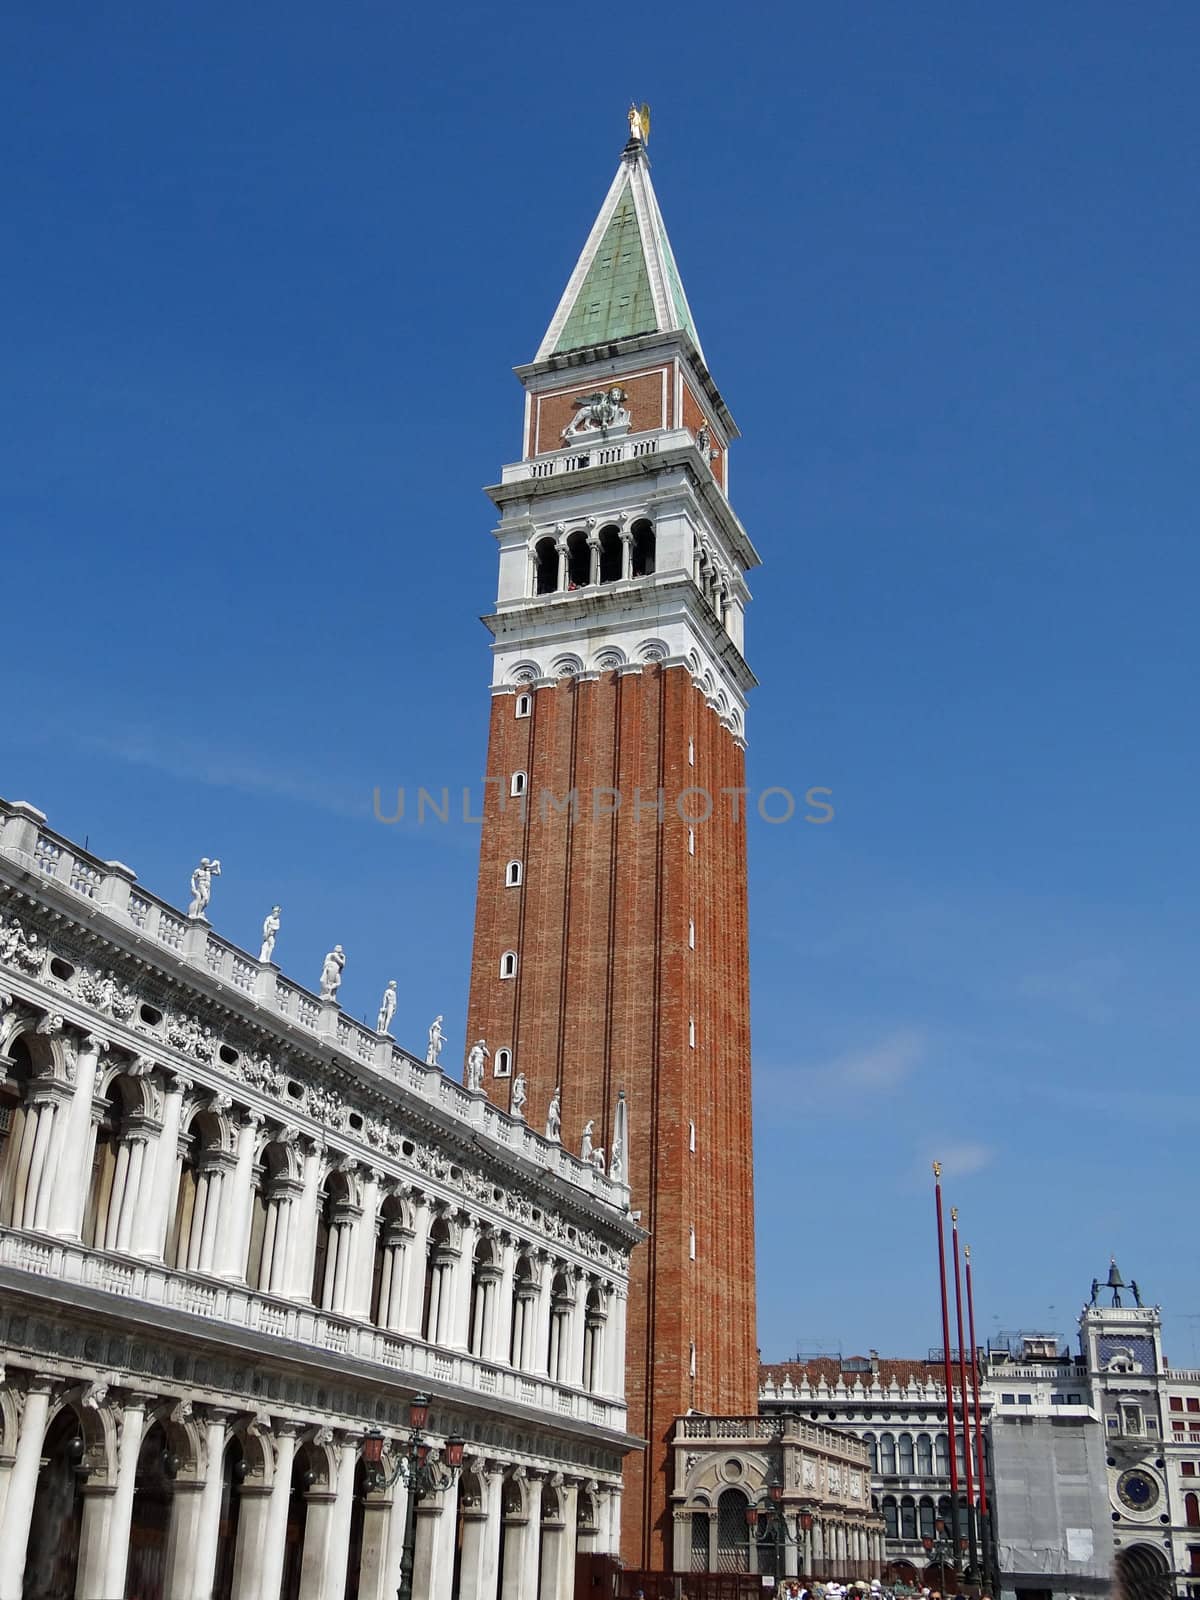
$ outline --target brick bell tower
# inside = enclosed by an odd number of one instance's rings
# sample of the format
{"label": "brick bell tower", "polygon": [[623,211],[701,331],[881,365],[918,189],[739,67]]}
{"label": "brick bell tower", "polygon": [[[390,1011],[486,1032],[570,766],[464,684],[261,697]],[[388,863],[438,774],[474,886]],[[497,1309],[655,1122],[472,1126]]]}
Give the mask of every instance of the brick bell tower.
{"label": "brick bell tower", "polygon": [[627,1459],[621,1552],[633,1566],[669,1567],[667,1444],[675,1417],[690,1410],[747,1415],[757,1410],[744,760],[745,695],[755,681],[742,654],[747,572],[759,560],[728,499],[728,447],[738,430],[707,366],[649,175],[643,118],[635,111],[619,167],[534,361],[516,370],[526,392],[523,454],[487,492],[499,511],[499,592],[495,613],[485,619],[494,639],[490,732],[467,1039],[488,1041],[487,1093],[507,1109],[518,1074],[525,1080],[525,1118],[540,1129],[557,1086],[564,1143],[579,1151],[584,1131],[611,1156],[617,1095],[626,1095],[629,1135],[622,1174],[650,1237],[635,1253],[627,1323],[628,1425],[648,1446]]}

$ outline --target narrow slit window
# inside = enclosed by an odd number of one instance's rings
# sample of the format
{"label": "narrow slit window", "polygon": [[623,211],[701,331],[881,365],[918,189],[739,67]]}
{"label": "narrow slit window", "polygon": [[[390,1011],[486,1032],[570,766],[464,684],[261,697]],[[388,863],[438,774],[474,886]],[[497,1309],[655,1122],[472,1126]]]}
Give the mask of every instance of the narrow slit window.
{"label": "narrow slit window", "polygon": [[521,886],[523,876],[523,868],[520,860],[511,860],[507,865],[505,871],[505,884],[509,887]]}
{"label": "narrow slit window", "polygon": [[496,1051],[494,1059],[494,1077],[499,1078],[506,1078],[511,1076],[512,1070],[512,1051],[507,1048],[502,1048]]}
{"label": "narrow slit window", "polygon": [[515,976],[517,965],[517,957],[516,952],[511,950],[503,953],[500,960],[500,979],[509,979]]}
{"label": "narrow slit window", "polygon": [[527,692],[522,692],[516,696],[515,715],[518,719],[530,717],[532,708],[532,695]]}
{"label": "narrow slit window", "polygon": [[522,796],[526,793],[527,779],[527,774],[522,771],[513,772],[510,782],[510,795],[514,797]]}

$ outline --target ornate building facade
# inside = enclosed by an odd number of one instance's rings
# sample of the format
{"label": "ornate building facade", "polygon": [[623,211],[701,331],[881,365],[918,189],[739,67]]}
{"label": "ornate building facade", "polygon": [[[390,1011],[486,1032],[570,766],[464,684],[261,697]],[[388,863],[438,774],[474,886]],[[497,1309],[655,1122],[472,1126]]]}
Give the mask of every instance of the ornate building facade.
{"label": "ornate building facade", "polygon": [[[1080,1317],[1080,1364],[1088,1376],[1092,1402],[1103,1431],[1104,1489],[1110,1512],[1116,1563],[1130,1593],[1200,1597],[1200,1370],[1171,1367],[1163,1348],[1161,1307],[1144,1305],[1136,1282],[1124,1283],[1114,1261],[1105,1286],[1093,1281],[1091,1300]],[[1107,1288],[1109,1304],[1100,1304]]]}
{"label": "ornate building facade", "polygon": [[745,1414],[755,1409],[756,1385],[744,748],[746,696],[754,681],[742,652],[747,572],[759,560],[728,499],[728,449],[737,429],[707,367],[651,182],[643,130],[636,120],[617,172],[533,363],[517,369],[525,391],[523,454],[488,492],[498,509],[499,587],[494,615],[491,718],[468,1028],[490,1051],[487,1093],[502,1107],[518,1094],[538,1121],[554,1107],[569,1140],[626,1182],[650,1237],[634,1258],[628,1333],[627,1389],[631,1429],[647,1439],[646,1455],[627,1458],[624,1553],[632,1566],[661,1568],[671,1561],[671,1442],[676,1417],[691,1410]]}
{"label": "ornate building facade", "polygon": [[[186,1600],[389,1600],[403,1584],[426,1600],[527,1600],[570,1593],[577,1553],[615,1551],[620,1537],[621,1460],[630,1446],[624,1396],[624,1330],[630,1254],[641,1237],[625,1186],[395,1044],[344,1014],[335,1001],[340,951],[331,952],[319,995],[283,977],[265,945],[257,958],[215,935],[204,914],[208,886],[188,916],[145,890],[129,869],[75,847],[29,805],[0,803],[0,1600],[36,1596]],[[410,1427],[410,1402],[429,1397],[418,1455]],[[428,1493],[410,1495],[401,1467],[420,1460]]]}
{"label": "ornate building facade", "polygon": [[[886,1570],[898,1581],[917,1582],[930,1564],[923,1540],[935,1537],[938,1518],[950,1523],[950,1468],[945,1386],[940,1351],[936,1361],[881,1358],[873,1352],[869,1356],[849,1358],[817,1357],[761,1366],[760,1408],[767,1418],[794,1417],[847,1432],[861,1440],[868,1453],[874,1506],[884,1522]],[[981,1396],[985,1428],[991,1407],[990,1397]],[[960,1471],[964,1460],[961,1432],[956,1444]],[[955,1406],[960,1404],[960,1390],[955,1387]]]}
{"label": "ornate building facade", "polygon": [[885,1560],[883,1523],[873,1503],[870,1451],[852,1435],[785,1414],[740,1417],[680,1417],[673,1438],[673,1569],[680,1573],[759,1573],[778,1581],[793,1576],[850,1582],[880,1574]]}

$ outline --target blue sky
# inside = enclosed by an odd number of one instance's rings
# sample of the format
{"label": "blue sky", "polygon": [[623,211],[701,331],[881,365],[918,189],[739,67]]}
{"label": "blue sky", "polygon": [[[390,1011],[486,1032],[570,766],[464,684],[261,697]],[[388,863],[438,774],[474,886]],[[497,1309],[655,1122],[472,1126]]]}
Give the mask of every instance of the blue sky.
{"label": "blue sky", "polygon": [[1200,1366],[1193,1197],[1197,1143],[1196,593],[1200,118],[1193,89],[1200,14],[1190,6],[662,6],[606,13],[542,5],[431,7],[267,3],[6,9],[6,323],[0,442],[7,709],[0,787],[178,900],[200,853],[222,857],[213,921],[248,945],[273,901],[285,908],[278,958],[309,983],[335,939],[346,945],[345,1003],[372,1014],[386,978],[400,978],[397,1035],[416,1045],[436,1010],[461,1049],[478,830],[373,823],[371,787],[477,784],[483,769],[489,660],[480,617],[494,598],[493,514],[478,489],[519,453],[521,394],[510,367],[531,357],[616,165],[630,97],[652,102],[654,179],[711,366],[745,434],[733,455],[732,499],[764,557],[749,621],[751,783],[833,789],[832,825],[752,826],[750,842],[761,1348],[776,1359],[799,1347],[917,1354],[938,1341],[928,1161],[940,1152],[977,1259],[980,1329],[1069,1325],[1110,1251],[1166,1309],[1174,1361]]}

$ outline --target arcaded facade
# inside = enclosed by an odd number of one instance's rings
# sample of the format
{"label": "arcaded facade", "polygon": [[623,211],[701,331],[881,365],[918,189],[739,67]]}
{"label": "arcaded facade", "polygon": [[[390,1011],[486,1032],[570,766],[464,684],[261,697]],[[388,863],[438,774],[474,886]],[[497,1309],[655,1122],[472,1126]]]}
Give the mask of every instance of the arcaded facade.
{"label": "arcaded facade", "polygon": [[[202,908],[191,916],[142,889],[131,870],[73,846],[28,805],[0,803],[0,1597],[44,1595],[151,1600],[390,1600],[405,1583],[423,1600],[549,1600],[572,1591],[576,1554],[617,1549],[626,1433],[624,1334],[630,1253],[640,1239],[626,1187],[395,1044],[342,1012],[334,999],[284,979],[265,944],[258,958],[215,935]],[[422,1441],[426,1493],[406,1489],[412,1399],[430,1397]],[[366,1445],[382,1432],[385,1473],[368,1471]],[[461,1470],[445,1470],[456,1438],[464,1441]]]}

